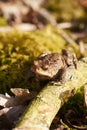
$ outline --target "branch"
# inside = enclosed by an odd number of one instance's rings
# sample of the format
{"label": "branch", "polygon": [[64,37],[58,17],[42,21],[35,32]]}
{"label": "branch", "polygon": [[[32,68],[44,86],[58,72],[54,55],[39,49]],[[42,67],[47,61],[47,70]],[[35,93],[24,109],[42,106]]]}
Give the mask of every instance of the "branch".
{"label": "branch", "polygon": [[51,126],[52,121],[62,105],[64,104],[64,102],[68,100],[68,99],[72,94],[72,92],[76,93],[76,90],[80,88],[80,87],[86,83],[87,83],[87,58],[85,58],[80,61],[79,61],[77,65],[78,65],[77,69],[71,71],[73,72],[72,79],[61,85],[60,86],[52,84],[49,84],[44,88],[42,90],[32,102],[31,102],[26,111],[22,117],[21,121],[19,123],[14,130],[49,130],[50,124]]}

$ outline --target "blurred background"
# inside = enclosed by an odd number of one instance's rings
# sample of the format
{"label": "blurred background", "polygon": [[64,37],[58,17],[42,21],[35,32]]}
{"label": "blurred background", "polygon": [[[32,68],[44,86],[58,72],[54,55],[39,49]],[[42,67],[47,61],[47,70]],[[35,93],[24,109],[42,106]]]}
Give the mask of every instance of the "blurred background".
{"label": "blurred background", "polygon": [[[61,53],[64,48],[69,50],[75,53],[78,59],[82,58],[87,56],[87,0],[0,0],[0,90],[2,101],[0,99],[0,103],[4,103],[3,102],[3,97],[7,98],[6,94],[13,95],[11,91],[11,88],[28,88],[30,92],[33,91],[38,92],[45,85],[44,82],[41,82],[37,81],[36,76],[32,78],[32,74],[30,73],[30,69],[33,62],[41,53],[52,52],[56,52]],[[86,112],[83,109],[84,105],[82,97],[80,101],[79,95],[77,95],[74,99],[74,104],[73,106],[73,101],[70,100],[69,104],[66,109],[67,111],[74,107],[74,109],[73,110],[76,110],[77,115],[76,116],[74,112],[73,116],[75,115],[75,119],[74,120],[71,116],[72,122],[76,122],[77,126],[80,126],[84,124],[87,126],[87,109]],[[13,129],[12,128],[15,124],[16,121],[17,123],[17,118],[14,118],[14,121],[12,120],[14,116],[17,117],[18,110],[20,114],[21,109],[17,110],[16,114],[12,112],[9,120],[7,116],[8,112],[4,112],[4,119],[3,116],[3,111],[1,111],[5,108],[1,104],[0,115],[0,129],[5,130]],[[50,129],[53,130],[62,130],[64,129],[73,130],[68,128],[62,121],[62,126],[61,124],[61,119],[66,118],[66,117],[69,113],[65,111],[65,108],[58,117],[55,118],[52,125]],[[65,112],[65,118],[64,116],[64,111]],[[72,107],[68,108],[70,105]],[[83,97],[83,91],[81,94],[82,94]],[[71,114],[72,114],[73,111],[71,111]],[[62,115],[62,118],[59,116]],[[19,91],[17,93],[21,94],[19,92]],[[1,95],[4,94],[3,96]],[[76,118],[79,117],[81,118]]]}
{"label": "blurred background", "polygon": [[[4,26],[7,25],[13,26],[26,23],[26,25],[29,24],[33,24],[39,28],[40,28],[46,24],[50,22],[51,24],[55,24],[55,23],[53,19],[53,16],[57,23],[64,22],[75,22],[73,23],[82,22],[87,22],[87,17],[86,13],[87,9],[87,0],[74,0],[76,1],[68,0],[0,0],[0,26]],[[25,27],[26,29],[26,26]]]}

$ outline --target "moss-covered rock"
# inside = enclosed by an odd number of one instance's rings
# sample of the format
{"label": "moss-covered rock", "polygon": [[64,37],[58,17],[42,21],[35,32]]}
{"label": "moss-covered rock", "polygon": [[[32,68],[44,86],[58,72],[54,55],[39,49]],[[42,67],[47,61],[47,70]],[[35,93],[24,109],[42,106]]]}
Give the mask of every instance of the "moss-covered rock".
{"label": "moss-covered rock", "polygon": [[12,87],[28,87],[31,89],[35,89],[37,87],[38,89],[38,85],[34,84],[33,80],[32,82],[26,81],[26,76],[27,78],[28,71],[27,71],[30,66],[30,65],[35,58],[39,55],[44,52],[51,51],[59,52],[60,53],[63,47],[64,48],[66,44],[66,42],[58,33],[56,29],[50,26],[48,26],[42,30],[38,30],[34,32],[21,33],[16,31],[15,31],[12,33],[0,34],[0,92],[5,92],[11,88]]}

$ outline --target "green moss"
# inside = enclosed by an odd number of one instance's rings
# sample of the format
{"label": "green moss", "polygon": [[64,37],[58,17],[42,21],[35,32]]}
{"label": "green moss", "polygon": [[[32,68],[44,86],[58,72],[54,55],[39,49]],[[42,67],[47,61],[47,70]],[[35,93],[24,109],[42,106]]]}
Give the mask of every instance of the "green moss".
{"label": "green moss", "polygon": [[0,26],[6,26],[7,24],[6,20],[4,18],[0,17]]}

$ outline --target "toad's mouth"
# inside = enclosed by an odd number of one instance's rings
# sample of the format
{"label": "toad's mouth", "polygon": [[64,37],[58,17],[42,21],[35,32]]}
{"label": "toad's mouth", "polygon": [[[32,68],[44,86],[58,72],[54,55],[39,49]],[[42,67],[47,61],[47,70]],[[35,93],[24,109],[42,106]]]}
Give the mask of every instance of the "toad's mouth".
{"label": "toad's mouth", "polygon": [[51,71],[49,73],[49,70],[44,71],[42,68],[38,68],[40,69],[36,69],[36,75],[40,76],[39,77],[39,78],[46,79],[51,79],[55,77],[57,73],[58,72],[54,73]]}

